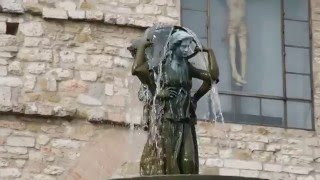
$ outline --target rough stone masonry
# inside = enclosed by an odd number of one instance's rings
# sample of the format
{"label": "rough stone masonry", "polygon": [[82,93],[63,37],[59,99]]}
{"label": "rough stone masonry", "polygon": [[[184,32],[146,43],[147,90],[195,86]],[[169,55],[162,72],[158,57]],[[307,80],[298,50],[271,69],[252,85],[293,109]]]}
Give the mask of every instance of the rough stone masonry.
{"label": "rough stone masonry", "polygon": [[[85,121],[112,121],[118,123],[140,122],[142,105],[137,102],[136,94],[139,84],[130,74],[132,59],[126,48],[132,39],[142,35],[143,29],[156,23],[163,24],[180,24],[180,0],[23,0],[0,0],[1,11],[0,20],[0,112],[0,179],[43,180],[78,179],[105,179],[111,177],[125,177],[138,175],[138,161],[145,138],[145,134],[140,132],[130,140],[127,129],[106,125],[96,125]],[[273,179],[313,180],[320,179],[319,99],[320,85],[320,1],[311,0],[313,51],[314,104],[316,131],[308,131],[234,124],[220,125],[199,122],[197,128],[200,156],[201,174],[227,175]],[[58,117],[72,117],[71,121]],[[122,159],[127,156],[131,157],[130,161]]]}

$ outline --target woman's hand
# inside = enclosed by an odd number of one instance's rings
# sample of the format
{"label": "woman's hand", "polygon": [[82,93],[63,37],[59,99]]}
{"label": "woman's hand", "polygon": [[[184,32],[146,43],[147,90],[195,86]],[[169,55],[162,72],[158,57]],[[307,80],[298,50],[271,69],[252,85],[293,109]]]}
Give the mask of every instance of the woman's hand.
{"label": "woman's hand", "polygon": [[164,99],[171,99],[176,97],[177,96],[177,92],[176,92],[175,88],[171,87],[167,87],[167,88],[160,90],[161,91],[157,94],[157,98]]}

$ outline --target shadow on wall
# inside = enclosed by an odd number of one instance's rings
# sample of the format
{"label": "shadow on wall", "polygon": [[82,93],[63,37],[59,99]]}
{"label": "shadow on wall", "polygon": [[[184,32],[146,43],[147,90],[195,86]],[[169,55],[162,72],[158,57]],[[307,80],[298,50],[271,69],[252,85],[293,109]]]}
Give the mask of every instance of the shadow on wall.
{"label": "shadow on wall", "polygon": [[123,167],[128,164],[133,164],[137,167],[142,151],[144,145],[146,141],[146,133],[139,130],[131,131],[125,128],[113,128],[103,131],[97,136],[92,138],[90,142],[84,147],[82,149],[80,153],[81,155],[74,165],[70,168],[68,173],[65,179],[72,180],[102,180],[109,179],[113,176],[114,177],[119,177],[123,175],[138,173],[127,169]]}

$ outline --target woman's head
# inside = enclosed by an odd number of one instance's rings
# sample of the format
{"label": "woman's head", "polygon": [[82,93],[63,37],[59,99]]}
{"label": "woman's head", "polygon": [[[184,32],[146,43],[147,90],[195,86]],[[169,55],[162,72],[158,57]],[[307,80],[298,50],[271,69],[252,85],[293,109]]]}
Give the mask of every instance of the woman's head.
{"label": "woman's head", "polygon": [[174,33],[173,33],[170,38],[169,43],[169,50],[170,50],[177,55],[183,57],[188,57],[189,47],[193,39],[193,36],[188,33],[184,31],[178,31]]}

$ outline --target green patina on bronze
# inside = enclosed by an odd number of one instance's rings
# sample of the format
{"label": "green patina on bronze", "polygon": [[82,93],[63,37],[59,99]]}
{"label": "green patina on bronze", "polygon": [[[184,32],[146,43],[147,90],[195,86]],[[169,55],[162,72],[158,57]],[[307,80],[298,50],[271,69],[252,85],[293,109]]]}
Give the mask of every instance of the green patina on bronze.
{"label": "green patina on bronze", "polygon": [[[141,157],[140,168],[141,175],[183,174],[198,174],[199,170],[198,151],[195,128],[196,120],[195,112],[198,100],[210,90],[212,82],[218,82],[219,70],[212,49],[204,49],[208,54],[208,70],[197,69],[188,60],[201,51],[199,47],[195,47],[193,54],[188,54],[191,43],[195,41],[194,37],[182,27],[174,26],[171,30],[164,48],[164,55],[158,66],[150,67],[151,58],[146,56],[146,50],[151,47],[156,46],[152,40],[152,36],[154,36],[154,30],[147,30],[145,37],[133,42],[132,46],[128,48],[131,52],[135,60],[132,67],[132,74],[138,77],[142,84],[139,94],[139,99],[145,103],[144,108],[144,128],[149,131],[149,136]],[[190,91],[192,87],[192,78],[201,79],[203,83],[193,96]],[[161,76],[157,84],[156,76]],[[151,108],[156,107],[156,111]]]}

